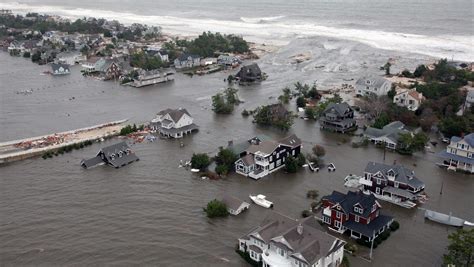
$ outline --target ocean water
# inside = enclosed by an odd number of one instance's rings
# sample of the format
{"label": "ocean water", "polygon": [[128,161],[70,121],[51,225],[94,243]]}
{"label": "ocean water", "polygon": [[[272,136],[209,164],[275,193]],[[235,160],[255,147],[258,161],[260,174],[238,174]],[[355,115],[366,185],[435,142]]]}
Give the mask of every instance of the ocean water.
{"label": "ocean water", "polygon": [[474,61],[473,2],[469,0],[455,0],[451,1],[437,0],[402,1],[380,0],[341,0],[253,1],[248,0],[238,1],[225,0],[181,1],[120,0],[116,1],[47,1],[30,0],[13,2],[7,1],[0,3],[0,8],[6,8],[23,13],[32,11],[56,14],[73,18],[93,16],[109,19],[117,19],[124,23],[130,24],[136,22],[162,26],[165,31],[188,35],[194,35],[208,30],[244,35],[248,40],[283,45],[297,38],[326,37],[359,42],[375,48],[422,54],[434,57],[442,57],[459,60]]}

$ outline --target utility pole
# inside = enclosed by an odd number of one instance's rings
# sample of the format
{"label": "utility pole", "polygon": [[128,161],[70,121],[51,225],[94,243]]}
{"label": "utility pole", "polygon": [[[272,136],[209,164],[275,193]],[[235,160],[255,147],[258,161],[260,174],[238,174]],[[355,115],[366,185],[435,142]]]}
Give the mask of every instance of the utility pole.
{"label": "utility pole", "polygon": [[385,163],[386,153],[386,146],[384,143],[384,149],[383,160]]}
{"label": "utility pole", "polygon": [[370,252],[370,257],[369,255],[370,260],[372,260],[373,246],[375,237],[374,230],[373,232],[371,245]]}
{"label": "utility pole", "polygon": [[440,195],[442,195],[443,191],[444,181],[443,179],[440,191]]}

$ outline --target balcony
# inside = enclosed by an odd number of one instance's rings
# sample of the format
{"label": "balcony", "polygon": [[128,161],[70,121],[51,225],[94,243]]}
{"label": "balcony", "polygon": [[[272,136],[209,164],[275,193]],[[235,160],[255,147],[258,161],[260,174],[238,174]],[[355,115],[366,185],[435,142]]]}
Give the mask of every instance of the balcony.
{"label": "balcony", "polygon": [[331,217],[331,213],[332,213],[330,208],[328,207],[326,207],[323,211],[323,215],[330,217]]}
{"label": "balcony", "polygon": [[249,177],[250,177],[257,180],[258,179],[259,179],[267,175],[268,173],[268,171],[261,169],[256,169],[258,170],[254,170],[254,171],[249,173]]}

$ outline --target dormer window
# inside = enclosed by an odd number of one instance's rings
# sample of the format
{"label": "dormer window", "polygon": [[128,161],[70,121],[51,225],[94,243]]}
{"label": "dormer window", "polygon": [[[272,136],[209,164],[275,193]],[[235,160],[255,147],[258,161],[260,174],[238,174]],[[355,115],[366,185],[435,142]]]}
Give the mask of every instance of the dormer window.
{"label": "dormer window", "polygon": [[357,213],[362,214],[363,213],[363,209],[359,207],[354,207],[354,211]]}

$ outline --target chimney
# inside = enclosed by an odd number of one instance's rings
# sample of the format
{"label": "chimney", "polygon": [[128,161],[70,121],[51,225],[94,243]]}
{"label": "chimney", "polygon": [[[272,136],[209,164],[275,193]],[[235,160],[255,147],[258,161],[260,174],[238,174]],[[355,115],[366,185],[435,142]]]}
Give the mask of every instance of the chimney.
{"label": "chimney", "polygon": [[231,141],[228,141],[228,147],[234,146],[233,145],[233,140],[229,140]]}
{"label": "chimney", "polygon": [[303,233],[303,227],[301,223],[297,226],[297,233],[300,235],[304,234]]}

